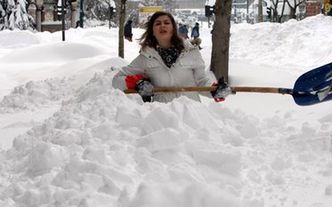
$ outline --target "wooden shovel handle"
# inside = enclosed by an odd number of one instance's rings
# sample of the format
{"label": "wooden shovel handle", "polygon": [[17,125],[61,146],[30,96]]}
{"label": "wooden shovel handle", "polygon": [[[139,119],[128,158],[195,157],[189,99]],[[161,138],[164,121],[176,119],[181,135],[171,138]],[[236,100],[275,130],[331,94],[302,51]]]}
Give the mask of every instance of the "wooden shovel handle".
{"label": "wooden shovel handle", "polygon": [[[211,87],[205,86],[200,86],[198,87],[155,87],[154,90],[155,93],[159,93],[176,92],[195,92],[212,91],[216,89],[216,86],[209,86]],[[267,93],[280,93],[285,94],[289,92],[282,92],[286,90],[289,91],[290,89],[275,88],[267,87],[253,87],[239,86],[237,87],[231,87],[232,91],[235,92],[248,92]],[[128,94],[133,93],[137,93],[137,91],[133,89],[126,89],[124,92]]]}

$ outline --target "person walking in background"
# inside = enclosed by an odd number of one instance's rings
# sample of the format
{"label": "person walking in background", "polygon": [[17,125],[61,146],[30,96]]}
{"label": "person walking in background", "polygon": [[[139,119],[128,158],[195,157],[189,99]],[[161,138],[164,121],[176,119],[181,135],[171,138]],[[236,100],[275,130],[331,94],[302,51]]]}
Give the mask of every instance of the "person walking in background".
{"label": "person walking in background", "polygon": [[200,36],[199,29],[199,24],[200,23],[196,22],[194,27],[192,28],[191,37],[192,38],[191,43],[194,45],[196,45],[200,48],[198,49],[203,49],[200,47],[201,41],[202,40],[198,37]]}
{"label": "person walking in background", "polygon": [[132,42],[132,35],[133,37],[132,30],[132,20],[128,20],[125,25],[124,29],[124,33],[125,39],[126,39],[131,42]]}
{"label": "person walking in background", "polygon": [[140,38],[140,42],[141,48],[140,53],[129,65],[122,68],[115,74],[112,83],[113,87],[121,90],[130,89],[136,89],[138,93],[142,98],[144,102],[158,101],[159,102],[169,102],[181,96],[185,96],[194,100],[200,101],[199,92],[193,92],[161,93],[154,94],[154,87],[172,87],[179,86],[183,87],[198,86],[209,86],[213,85],[217,86],[215,90],[211,92],[203,92],[200,94],[212,97],[217,101],[222,101],[231,91],[227,84],[221,83],[221,81],[216,82],[215,78],[210,79],[205,70],[205,65],[199,49],[190,43],[190,41],[182,38],[178,35],[177,26],[173,17],[169,12],[160,11],[153,14],[150,19],[146,24],[146,30]]}
{"label": "person walking in background", "polygon": [[178,32],[179,36],[185,39],[188,39],[189,38],[188,33],[189,32],[187,26],[184,24],[180,23],[179,26]]}
{"label": "person walking in background", "polygon": [[199,29],[199,24],[200,23],[196,22],[194,27],[192,28],[191,37],[191,38],[195,39],[199,37],[200,36]]}

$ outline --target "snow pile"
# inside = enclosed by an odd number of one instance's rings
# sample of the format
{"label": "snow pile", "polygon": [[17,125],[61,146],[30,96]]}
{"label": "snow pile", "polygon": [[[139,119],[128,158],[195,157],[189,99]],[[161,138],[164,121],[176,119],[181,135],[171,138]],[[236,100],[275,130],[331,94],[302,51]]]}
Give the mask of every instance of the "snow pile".
{"label": "snow pile", "polygon": [[[178,205],[176,200],[169,199],[180,194],[187,195],[183,202],[205,202],[213,207],[224,203],[230,206],[239,206],[232,197],[239,196],[241,157],[240,150],[230,144],[223,145],[223,142],[232,143],[228,141],[239,134],[230,128],[225,132],[223,122],[216,122],[213,113],[213,107],[218,108],[222,116],[222,105],[212,104],[211,108],[203,106],[199,103],[183,98],[169,104],[156,103],[143,106],[139,97],[134,96],[129,99],[119,91],[111,89],[109,78],[106,73],[99,78],[94,78],[88,85],[77,94],[77,98],[64,102],[62,108],[52,117],[39,126],[34,127],[26,134],[15,139],[13,149],[3,154],[5,162],[1,165],[8,170],[4,177],[11,177],[5,191],[2,195],[3,204],[11,204],[33,206],[56,206],[58,202],[65,206],[78,206],[84,203],[91,205],[95,204],[99,206],[108,206],[127,193],[130,195],[137,194],[132,201],[124,199],[120,200],[130,206],[142,206],[147,198],[153,204],[165,206],[169,204]],[[155,187],[161,191],[155,193],[156,198],[151,197],[151,193]],[[237,138],[236,146],[244,141]],[[222,133],[229,135],[223,140]],[[214,134],[216,128],[221,131]],[[213,183],[218,180],[219,186]],[[164,183],[168,183],[166,187],[162,187]],[[168,204],[163,202],[168,199]],[[136,186],[140,186],[136,192]]]}
{"label": "snow pile", "polygon": [[37,81],[31,81],[23,85],[14,88],[11,94],[4,97],[0,104],[0,112],[16,112],[20,110],[36,110],[40,107],[47,105],[47,103],[51,104],[55,101],[59,101],[63,99],[68,99],[73,92],[74,89],[70,87],[69,81],[62,79],[63,80],[57,79],[51,79],[53,80]]}
{"label": "snow pile", "polygon": [[[329,34],[332,29],[332,18],[322,15],[318,15],[313,17],[307,18],[301,21],[291,20],[282,24],[270,23],[269,22],[251,25],[241,24],[233,24],[231,31],[232,33],[230,54],[231,58],[238,59],[247,59],[255,63],[270,65],[272,63],[279,61],[277,67],[283,66],[297,68],[300,66],[305,65],[311,67],[319,66],[330,62],[332,58],[332,48],[329,46],[332,44],[332,40],[329,36]],[[265,32],[259,32],[264,28]],[[250,32],[254,30],[255,32]]]}
{"label": "snow pile", "polygon": [[[22,62],[48,62],[52,61],[56,62],[61,61],[67,61],[75,59],[84,58],[91,58],[95,56],[102,54],[96,47],[84,44],[74,43],[69,44],[65,43],[61,44],[57,43],[49,45],[37,46],[29,48],[24,48],[20,50],[11,53],[2,57],[0,60],[5,63],[10,63],[16,60],[20,60]],[[35,56],[27,56],[27,54],[39,54]],[[79,52],[82,50],[86,52],[83,53]]]}
{"label": "snow pile", "polygon": [[29,31],[14,30],[16,31],[3,30],[5,31],[1,31],[0,36],[0,48],[12,49],[30,46],[38,44],[41,42],[39,38],[31,32]]}
{"label": "snow pile", "polygon": [[[261,206],[278,201],[285,205],[299,201],[287,199],[287,192],[300,187],[318,185],[320,179],[331,178],[332,172],[328,143],[332,129],[329,124],[319,128],[319,123],[304,123],[300,129],[292,126],[292,114],[277,116],[264,120],[247,115],[241,111],[232,111],[217,103],[211,102],[204,104],[195,102],[183,97],[167,104],[158,103],[144,104],[137,95],[127,96],[117,90],[111,89],[111,80],[114,72],[109,70],[92,78],[88,84],[77,91],[75,97],[62,103],[61,109],[43,123],[32,128],[27,134],[17,137],[14,141],[13,148],[1,154],[2,184],[5,190],[1,195],[1,205],[8,206],[81,206],[181,206],[185,205],[214,206]],[[31,93],[35,100],[43,105],[43,93]],[[264,191],[270,191],[271,197],[268,201],[264,201]],[[323,186],[329,196],[332,182]],[[316,168],[309,169],[305,166],[315,164]],[[280,195],[280,191],[284,191],[285,195]],[[313,172],[319,175],[312,177]],[[282,132],[275,135],[275,131]]]}

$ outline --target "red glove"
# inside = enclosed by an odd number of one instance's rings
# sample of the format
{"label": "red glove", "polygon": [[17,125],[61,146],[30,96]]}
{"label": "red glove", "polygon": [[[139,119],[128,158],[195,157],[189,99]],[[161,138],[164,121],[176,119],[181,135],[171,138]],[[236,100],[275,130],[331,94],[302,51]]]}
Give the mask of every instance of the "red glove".
{"label": "red glove", "polygon": [[125,80],[127,88],[130,89],[136,89],[137,82],[140,80],[144,79],[144,76],[142,74],[139,74],[135,75],[130,75],[126,76]]}

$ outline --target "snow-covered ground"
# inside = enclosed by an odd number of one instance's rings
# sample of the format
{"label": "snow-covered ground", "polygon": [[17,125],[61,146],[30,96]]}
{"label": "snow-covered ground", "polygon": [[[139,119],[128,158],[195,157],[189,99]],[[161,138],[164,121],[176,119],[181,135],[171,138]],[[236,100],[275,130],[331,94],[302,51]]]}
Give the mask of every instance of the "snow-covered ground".
{"label": "snow-covered ground", "polygon": [[[117,28],[98,27],[83,29],[72,29],[66,32],[66,42],[61,42],[61,33],[32,33],[24,31],[0,31],[0,38],[0,165],[0,206],[48,207],[63,206],[99,207],[103,206],[126,207],[178,207],[273,207],[330,207],[332,202],[332,119],[331,102],[302,107],[295,104],[291,96],[275,94],[236,93],[221,104],[204,97],[202,103],[195,102],[183,97],[168,103],[143,103],[138,95],[127,95],[111,87],[112,78],[117,69],[129,63],[139,52],[138,42],[125,42],[125,59],[117,58]],[[281,24],[262,23],[253,25],[243,24],[232,25],[230,57],[230,85],[238,86],[292,87],[296,79],[303,73],[332,61],[332,18],[319,15],[299,21],[291,21]],[[211,51],[210,29],[204,23],[200,33],[203,40],[201,52],[208,68]],[[134,39],[139,38],[142,30],[134,28]]]}

